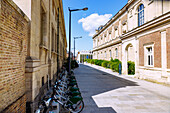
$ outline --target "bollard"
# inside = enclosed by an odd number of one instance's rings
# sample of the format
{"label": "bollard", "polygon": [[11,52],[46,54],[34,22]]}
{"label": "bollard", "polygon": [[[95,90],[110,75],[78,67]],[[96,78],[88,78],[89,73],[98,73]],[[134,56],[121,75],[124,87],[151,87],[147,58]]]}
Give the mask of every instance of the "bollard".
{"label": "bollard", "polygon": [[121,75],[121,62],[119,65],[119,75]]}

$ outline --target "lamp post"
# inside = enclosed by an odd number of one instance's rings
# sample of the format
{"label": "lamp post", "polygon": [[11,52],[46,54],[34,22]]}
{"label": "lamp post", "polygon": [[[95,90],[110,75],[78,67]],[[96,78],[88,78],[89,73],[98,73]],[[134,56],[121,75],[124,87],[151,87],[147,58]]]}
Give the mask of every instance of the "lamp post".
{"label": "lamp post", "polygon": [[71,12],[76,11],[84,10],[85,11],[89,9],[86,7],[82,9],[70,9],[69,7],[69,70],[68,74],[71,74],[71,61],[70,57],[71,53]]}
{"label": "lamp post", "polygon": [[74,37],[74,61],[75,59],[75,39],[83,38],[81,37],[83,36],[79,37]]}

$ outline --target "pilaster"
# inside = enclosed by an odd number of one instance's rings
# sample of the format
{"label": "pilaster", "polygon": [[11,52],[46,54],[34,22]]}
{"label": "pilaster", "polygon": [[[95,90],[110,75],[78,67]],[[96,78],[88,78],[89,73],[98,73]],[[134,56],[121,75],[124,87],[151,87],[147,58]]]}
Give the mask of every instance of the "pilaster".
{"label": "pilaster", "polygon": [[161,33],[161,57],[162,71],[162,77],[167,77],[167,49],[166,45],[167,47],[166,40],[166,30],[165,29],[160,31]]}

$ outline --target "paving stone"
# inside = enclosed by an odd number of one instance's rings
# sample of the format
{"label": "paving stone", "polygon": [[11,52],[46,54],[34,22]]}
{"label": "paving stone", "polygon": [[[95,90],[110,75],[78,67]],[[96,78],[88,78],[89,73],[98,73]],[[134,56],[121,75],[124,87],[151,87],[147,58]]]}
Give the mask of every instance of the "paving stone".
{"label": "paving stone", "polygon": [[85,107],[82,113],[170,113],[170,88],[152,83],[146,82],[145,81],[127,77],[125,76],[121,76],[113,75],[112,73],[105,71],[107,69],[100,68],[99,70],[86,65],[80,65],[80,67],[74,70],[76,78],[78,82],[79,87],[82,94],[85,105]]}

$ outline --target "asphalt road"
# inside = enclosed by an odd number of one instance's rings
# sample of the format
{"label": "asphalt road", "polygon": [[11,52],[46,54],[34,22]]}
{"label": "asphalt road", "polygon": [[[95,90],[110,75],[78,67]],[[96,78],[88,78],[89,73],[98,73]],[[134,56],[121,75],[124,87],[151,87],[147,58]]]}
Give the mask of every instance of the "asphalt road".
{"label": "asphalt road", "polygon": [[[78,68],[74,70],[75,75],[78,82],[79,87],[82,94],[85,105],[85,107],[82,112],[83,113],[170,113],[170,88],[168,87],[163,86],[151,83],[141,80],[132,79],[128,79],[113,75],[86,65],[80,64]],[[158,90],[162,88],[162,91]]]}

